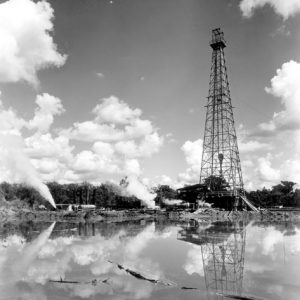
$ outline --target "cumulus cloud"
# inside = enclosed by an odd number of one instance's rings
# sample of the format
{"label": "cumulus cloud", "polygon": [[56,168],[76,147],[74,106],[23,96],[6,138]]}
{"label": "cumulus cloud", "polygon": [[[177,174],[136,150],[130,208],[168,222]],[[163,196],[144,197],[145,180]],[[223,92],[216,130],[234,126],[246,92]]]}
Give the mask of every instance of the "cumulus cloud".
{"label": "cumulus cloud", "polygon": [[267,5],[271,6],[277,14],[281,16],[285,19],[287,19],[299,13],[300,11],[300,2],[297,0],[242,0],[240,3],[240,8],[242,12],[244,17],[251,17],[256,9],[259,8],[263,7]]}
{"label": "cumulus cloud", "polygon": [[280,171],[276,169],[272,168],[271,163],[271,155],[266,156],[268,157],[260,157],[258,160],[258,166],[256,170],[258,171],[259,178],[264,182],[276,182],[280,180]]}
{"label": "cumulus cloud", "polygon": [[51,133],[39,134],[41,133],[37,132],[32,135],[24,139],[25,143],[25,153],[31,158],[39,159],[40,158],[54,158],[58,159],[62,162],[71,162],[73,155],[74,146],[70,146],[69,139],[63,136],[58,136],[54,137]]}
{"label": "cumulus cloud", "polygon": [[23,127],[27,125],[26,121],[18,117],[16,113],[12,111],[12,109],[5,110],[3,106],[0,115],[0,160],[1,180],[10,182],[25,183],[31,186],[41,193],[41,195],[55,207],[54,201],[46,185],[42,181],[37,171],[30,160],[25,151],[24,142],[21,131]]}
{"label": "cumulus cloud", "polygon": [[[47,199],[53,204],[53,200],[47,188],[41,180],[53,180],[60,177],[62,169],[66,163],[72,161],[72,155],[73,147],[69,145],[69,140],[64,137],[53,137],[51,133],[42,133],[48,131],[54,120],[54,116],[63,112],[64,110],[59,99],[48,94],[37,95],[36,101],[37,105],[33,119],[26,120],[22,118],[11,108],[6,109],[1,103],[0,122],[0,133],[2,137],[0,142],[1,162],[1,179],[10,182],[22,182],[30,185],[36,188]],[[23,130],[27,128],[33,130],[33,134],[26,137]]]}
{"label": "cumulus cloud", "polygon": [[92,112],[96,115],[96,120],[101,123],[102,122],[106,122],[118,124],[127,124],[136,119],[140,117],[142,113],[140,109],[131,109],[128,104],[114,96],[103,99],[100,104],[96,105]]}
{"label": "cumulus cloud", "polygon": [[26,121],[23,119],[17,116],[17,113],[11,108],[5,109],[1,100],[0,101],[0,129],[3,134],[8,134],[21,135],[21,129],[26,125]]}
{"label": "cumulus cloud", "polygon": [[[84,150],[76,154],[71,168],[73,172],[67,174],[72,178],[97,179],[101,173],[106,173],[124,175],[133,175],[137,176],[141,174],[140,159],[150,157],[159,151],[163,144],[163,137],[158,134],[158,130],[154,127],[150,121],[141,119],[142,110],[130,108],[128,104],[113,96],[101,100],[92,111],[96,118],[91,120],[73,124],[70,128],[61,130],[59,134],[69,140],[77,140],[88,143],[89,142],[93,143],[91,150]],[[73,173],[77,173],[78,177]]]}
{"label": "cumulus cloud", "polygon": [[36,108],[34,118],[28,122],[28,126],[26,126],[30,129],[36,129],[40,132],[48,132],[48,131],[54,120],[54,116],[62,114],[65,111],[62,104],[60,99],[46,93],[37,96],[36,101],[35,101],[38,107]]}
{"label": "cumulus cloud", "polygon": [[[299,85],[300,79],[300,63],[294,61],[290,61],[285,63],[277,70],[276,75],[272,78],[270,87],[265,88],[266,92],[275,97],[280,99],[283,109],[278,112],[274,112],[273,117],[268,121],[258,124],[257,128],[251,131],[242,128],[242,137],[239,141],[239,146],[241,150],[241,159],[246,187],[253,188],[271,187],[276,184],[281,180],[288,180],[300,183],[300,178],[299,174],[300,170],[299,162],[300,138],[300,89]],[[272,155],[268,154],[272,150]]]}
{"label": "cumulus cloud", "polygon": [[203,141],[200,139],[197,140],[192,142],[193,141],[189,141],[185,142],[181,149],[184,153],[186,161],[189,165],[201,165],[202,155],[202,153]]}
{"label": "cumulus cloud", "polygon": [[114,146],[109,143],[98,141],[94,143],[92,148],[94,152],[98,154],[98,155],[102,155],[106,157],[112,157],[115,151]]}
{"label": "cumulus cloud", "polygon": [[2,181],[14,182],[21,183],[25,183],[34,188],[53,206],[55,207],[55,204],[50,192],[47,187],[42,181],[38,173],[25,153],[24,149],[24,145],[21,136],[9,134],[0,134],[0,140],[1,138],[0,147],[1,177]]}
{"label": "cumulus cloud", "polygon": [[[22,141],[22,155],[29,158],[28,162],[33,165],[43,181],[56,181],[64,183],[87,181],[94,183],[105,180],[105,176],[120,176],[129,175],[140,176],[142,172],[141,163],[143,159],[148,158],[159,151],[163,144],[163,138],[149,120],[140,119],[142,113],[140,109],[132,109],[123,101],[119,100],[115,97],[104,99],[94,108],[95,118],[89,121],[77,123],[66,129],[56,129],[53,125],[55,118],[65,112],[62,102],[59,98],[45,93],[36,97],[36,107],[33,117],[29,120],[23,119],[11,108],[5,109],[0,101],[0,130],[1,134],[18,135]],[[1,178],[5,180],[10,177],[8,172],[3,171]],[[113,108],[120,112],[115,116],[110,115]],[[82,142],[80,149],[72,140],[78,140]]]}
{"label": "cumulus cloud", "polygon": [[126,156],[127,157],[149,157],[154,153],[158,153],[163,143],[163,138],[159,136],[157,132],[154,132],[154,133],[147,135],[141,140],[140,144],[138,144],[134,141],[133,140],[123,141],[118,142],[115,144],[115,148],[117,152]]}
{"label": "cumulus cloud", "polygon": [[279,131],[291,130],[296,129],[300,129],[300,121],[299,117],[300,111],[300,88],[299,84],[300,78],[300,63],[293,61],[289,61],[291,62],[284,63],[281,68],[277,70],[276,74],[271,80],[271,87],[265,89],[270,94],[281,99],[281,103],[282,103],[285,109],[279,112],[275,112],[273,116],[272,120],[267,123],[263,123],[259,125],[259,129],[263,132],[275,133]]}
{"label": "cumulus cloud", "polygon": [[36,3],[30,0],[10,0],[0,4],[0,72],[0,81],[5,82],[15,82],[24,80],[35,86],[38,84],[37,71],[52,66],[60,67],[66,62],[66,56],[59,53],[51,35],[50,34],[53,30],[53,25],[52,20],[54,16],[54,12],[50,4],[45,1],[40,1]]}
{"label": "cumulus cloud", "polygon": [[83,150],[76,155],[72,164],[72,167],[70,166],[72,170],[77,172],[80,173],[94,173],[95,177],[99,176],[99,172],[112,173],[119,173],[119,168],[116,161],[112,161],[112,159],[106,156],[100,155],[88,150]]}
{"label": "cumulus cloud", "polygon": [[200,172],[201,167],[203,140],[201,139],[197,139],[199,140],[191,141],[186,141],[180,149],[184,152],[186,163],[187,161],[188,167],[185,172],[179,174],[178,177],[179,182],[181,182],[187,184],[194,184],[199,182]]}
{"label": "cumulus cloud", "polygon": [[270,144],[262,142],[255,140],[247,140],[249,141],[240,140],[239,143],[239,149],[241,153],[245,153],[261,151],[271,150],[272,146]]}
{"label": "cumulus cloud", "polygon": [[[94,119],[87,121],[74,123],[72,127],[61,131],[61,134],[67,136],[71,139],[88,142],[94,142],[98,141],[107,142],[115,142],[132,140],[137,139],[144,139],[140,149],[140,151],[147,152],[157,151],[162,144],[163,140],[158,134],[156,129],[149,120],[144,120],[140,118],[142,111],[139,109],[132,109],[123,101],[113,96],[102,99],[98,105],[93,110],[95,117]],[[129,143],[123,145],[125,149]]]}

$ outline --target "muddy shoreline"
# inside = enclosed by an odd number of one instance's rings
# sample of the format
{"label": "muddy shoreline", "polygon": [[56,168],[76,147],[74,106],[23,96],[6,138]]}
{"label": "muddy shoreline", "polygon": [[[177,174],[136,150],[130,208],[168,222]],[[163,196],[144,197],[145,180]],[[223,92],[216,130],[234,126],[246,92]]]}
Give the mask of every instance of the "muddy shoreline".
{"label": "muddy shoreline", "polygon": [[174,211],[168,211],[144,209],[136,210],[100,210],[88,211],[70,212],[61,210],[57,211],[44,211],[25,209],[21,209],[9,207],[0,207],[0,223],[11,222],[20,222],[24,221],[43,222],[51,222],[55,221],[60,222],[71,222],[75,223],[90,222],[120,222],[129,221],[166,219],[172,221],[178,221],[187,222],[193,220],[200,222],[229,221],[249,220],[270,221],[300,221],[300,211],[263,211],[259,212],[243,211],[239,211],[235,212],[231,211],[225,211],[214,209],[205,209],[194,212],[184,210]]}

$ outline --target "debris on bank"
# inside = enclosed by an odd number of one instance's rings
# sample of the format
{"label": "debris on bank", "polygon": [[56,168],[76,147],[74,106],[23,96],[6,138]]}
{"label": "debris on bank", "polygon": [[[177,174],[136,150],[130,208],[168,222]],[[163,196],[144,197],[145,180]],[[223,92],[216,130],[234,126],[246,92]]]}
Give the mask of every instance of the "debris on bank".
{"label": "debris on bank", "polygon": [[149,278],[145,276],[140,273],[125,267],[122,265],[115,263],[111,262],[113,261],[107,261],[109,262],[116,265],[120,270],[124,270],[125,272],[138,279],[148,281],[155,284],[161,284],[167,286],[175,286],[176,284],[172,282],[165,280],[161,280],[157,279]]}

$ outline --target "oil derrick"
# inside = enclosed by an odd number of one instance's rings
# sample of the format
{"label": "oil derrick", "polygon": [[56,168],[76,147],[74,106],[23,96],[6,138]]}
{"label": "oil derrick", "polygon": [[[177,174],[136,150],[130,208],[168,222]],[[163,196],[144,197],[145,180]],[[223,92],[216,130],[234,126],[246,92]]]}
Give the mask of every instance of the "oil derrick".
{"label": "oil derrick", "polygon": [[214,204],[214,206],[228,210],[244,208],[246,204],[254,212],[259,210],[246,198],[243,183],[240,159],[234,122],[233,109],[231,99],[227,72],[224,53],[224,49],[226,45],[223,32],[218,28],[212,31],[212,39],[209,46],[213,49],[209,87],[209,91],[206,108],[207,108],[203,143],[203,147],[200,176],[200,183],[178,189],[177,192],[181,198],[193,203],[200,199]]}
{"label": "oil derrick", "polygon": [[201,225],[198,224],[191,226],[179,231],[177,239],[198,245],[201,247],[201,253],[199,250],[199,256],[202,256],[203,268],[208,300],[222,300],[226,298],[225,295],[238,296],[242,296],[242,291],[244,264],[244,260],[246,236],[246,224],[243,221],[239,222],[224,222],[216,223],[207,228],[201,228]]}
{"label": "oil derrick", "polygon": [[200,176],[200,183],[204,183],[208,185],[209,189],[216,191],[227,190],[227,195],[235,198],[234,206],[237,207],[238,199],[244,196],[242,173],[234,121],[227,71],[225,62],[224,49],[226,45],[223,32],[219,28],[212,30],[212,38],[210,45],[213,50],[212,55],[211,71],[210,76],[209,91],[206,108],[207,108],[203,146]]}

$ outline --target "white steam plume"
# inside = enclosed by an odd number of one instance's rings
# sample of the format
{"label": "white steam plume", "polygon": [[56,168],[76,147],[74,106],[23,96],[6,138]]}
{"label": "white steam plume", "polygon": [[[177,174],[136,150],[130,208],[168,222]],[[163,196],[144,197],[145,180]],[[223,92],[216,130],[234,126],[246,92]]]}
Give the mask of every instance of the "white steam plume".
{"label": "white steam plume", "polygon": [[142,183],[135,176],[131,176],[126,179],[126,191],[130,194],[137,197],[137,198],[141,200],[145,203],[147,207],[152,209],[156,207],[155,204],[154,198],[156,197],[156,193],[151,193],[146,186]]}
{"label": "white steam plume", "polygon": [[25,155],[23,147],[23,141],[21,136],[13,134],[0,134],[0,169],[2,169],[2,180],[6,180],[12,182],[22,182],[27,184],[31,186],[37,190],[55,209],[56,207],[54,200],[48,188],[41,180],[37,172],[32,165],[28,157]]}
{"label": "white steam plume", "polygon": [[170,199],[162,198],[162,202],[166,204],[167,205],[179,205],[183,202],[182,200],[174,199]]}

